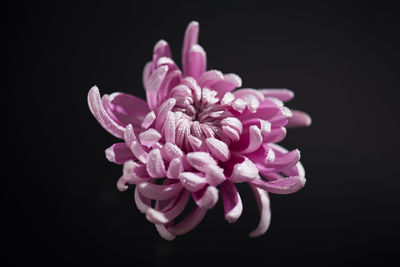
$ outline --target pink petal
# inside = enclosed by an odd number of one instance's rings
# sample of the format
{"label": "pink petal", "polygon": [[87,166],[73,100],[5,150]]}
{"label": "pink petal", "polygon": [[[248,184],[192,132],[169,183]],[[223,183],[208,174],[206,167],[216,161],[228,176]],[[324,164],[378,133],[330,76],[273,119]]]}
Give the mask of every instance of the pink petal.
{"label": "pink petal", "polygon": [[247,105],[247,103],[244,99],[240,98],[233,101],[232,106],[233,109],[241,113],[244,111]]}
{"label": "pink petal", "polygon": [[153,128],[151,128],[139,134],[139,139],[141,144],[149,148],[155,144],[161,139],[161,135],[158,131]]}
{"label": "pink petal", "polygon": [[165,226],[166,225],[159,224],[155,224],[155,226],[161,237],[169,241],[175,240],[176,236],[170,233]]}
{"label": "pink petal", "polygon": [[187,76],[187,70],[188,66],[190,63],[189,56],[188,58],[189,51],[193,45],[197,44],[198,40],[199,26],[198,22],[194,21],[192,21],[188,26],[185,33],[183,46],[182,53],[182,68],[185,76]]}
{"label": "pink petal", "polygon": [[128,94],[118,93],[114,93],[109,96],[108,95],[104,95],[102,100],[104,108],[113,119],[123,126],[130,124],[136,129],[140,129],[143,120],[146,114],[149,110],[147,103],[143,100],[134,96]]}
{"label": "pink petal", "polygon": [[166,172],[164,163],[159,149],[153,149],[148,153],[147,160],[146,169],[150,176],[154,178],[162,178],[166,176]]}
{"label": "pink petal", "polygon": [[125,142],[127,146],[129,146],[132,152],[138,160],[139,160],[143,163],[146,163],[147,155],[147,153],[137,139],[135,134],[131,125],[129,123],[125,129],[124,136]]}
{"label": "pink petal", "polygon": [[168,199],[174,196],[181,191],[183,187],[180,183],[176,183],[167,185],[159,185],[147,182],[143,182],[143,183],[137,185],[136,188],[138,188],[141,193],[146,197],[157,200],[163,200]]}
{"label": "pink petal", "polygon": [[189,164],[196,169],[200,171],[205,171],[207,166],[210,165],[217,165],[217,162],[211,157],[209,153],[203,152],[192,152],[187,154],[186,158]]}
{"label": "pink petal", "polygon": [[223,183],[220,186],[221,193],[224,207],[225,219],[230,223],[234,223],[240,216],[242,212],[243,208],[241,199],[239,194],[234,184],[228,180]]}
{"label": "pink petal", "polygon": [[143,82],[143,87],[146,88],[147,88],[147,84],[150,77],[152,71],[152,67],[153,63],[151,60],[150,62],[146,63],[145,67],[144,67],[142,76]]}
{"label": "pink petal", "polygon": [[216,187],[212,186],[208,186],[196,192],[192,193],[193,198],[197,205],[201,208],[206,209],[210,209],[215,206],[218,200],[218,190]]}
{"label": "pink petal", "polygon": [[172,160],[175,158],[182,158],[184,154],[182,150],[177,146],[174,144],[167,142],[164,147],[163,150],[163,154],[167,160],[171,161]]}
{"label": "pink petal", "polygon": [[289,118],[288,123],[286,126],[286,127],[291,128],[299,127],[310,126],[312,121],[311,122],[311,117],[307,114],[301,111],[292,110],[292,116],[293,117]]}
{"label": "pink petal", "polygon": [[88,94],[88,104],[91,111],[97,120],[103,127],[105,129],[110,133],[116,137],[119,138],[123,139],[124,127],[118,123],[113,119],[110,116],[106,111],[103,105],[98,88],[95,86],[90,89],[90,90]]}
{"label": "pink petal", "polygon": [[134,160],[136,159],[134,155],[132,153],[129,147],[124,143],[116,143],[112,145],[112,146],[105,150],[106,158],[111,162],[118,164],[123,164],[127,161],[130,160]]}
{"label": "pink petal", "polygon": [[235,98],[241,98],[245,99],[248,96],[253,96],[259,100],[261,102],[265,99],[264,95],[260,92],[258,90],[250,89],[241,89],[234,92],[233,91],[233,96],[234,94]]}
{"label": "pink petal", "polygon": [[208,165],[205,170],[205,177],[208,184],[215,186],[219,184],[220,184],[226,180],[226,178],[223,172],[223,169],[216,165]]}
{"label": "pink petal", "polygon": [[278,180],[266,182],[261,179],[255,179],[249,182],[252,184],[252,185],[265,190],[272,193],[281,194],[288,194],[293,193],[299,190],[303,187],[304,187],[306,181],[304,177],[297,176],[293,176],[291,177],[283,178]]}
{"label": "pink petal", "polygon": [[146,197],[140,192],[138,187],[136,187],[135,190],[134,196],[135,202],[137,207],[141,213],[146,213],[147,209],[151,208],[151,199],[150,199]]}
{"label": "pink petal", "polygon": [[226,92],[223,96],[220,102],[220,104],[224,106],[225,105],[230,105],[235,99],[234,95],[231,93],[230,92]]}
{"label": "pink petal", "polygon": [[193,229],[201,222],[205,215],[207,211],[206,209],[201,209],[203,208],[196,207],[190,212],[188,216],[179,223],[176,225],[167,228],[170,233],[174,235],[182,235],[192,230]]}
{"label": "pink petal", "polygon": [[221,120],[220,124],[225,126],[225,125],[230,127],[236,130],[239,134],[239,136],[242,132],[243,128],[241,121],[234,117],[228,117]]}
{"label": "pink petal", "polygon": [[195,192],[199,190],[204,187],[207,183],[206,179],[198,174],[200,174],[201,173],[185,172],[181,172],[179,176],[181,183],[186,189],[192,192]]}
{"label": "pink petal", "polygon": [[166,75],[158,91],[157,100],[158,98],[157,102],[160,103],[164,102],[166,100],[171,89],[179,85],[181,81],[182,75],[180,70],[178,69],[173,69],[178,67],[174,64],[175,68],[169,67],[168,73]]}
{"label": "pink petal", "polygon": [[215,158],[224,162],[230,159],[230,151],[226,143],[215,138],[207,138],[205,141],[210,152]]}
{"label": "pink petal", "polygon": [[156,116],[154,112],[155,111],[150,111],[145,117],[141,125],[143,127],[141,128],[147,129],[152,125],[156,118]]}
{"label": "pink petal", "polygon": [[196,80],[191,77],[185,77],[181,82],[182,84],[187,86],[188,87],[192,90],[192,94],[194,98],[195,101],[200,101],[202,95],[202,91],[201,87],[197,84]]}
{"label": "pink petal", "polygon": [[170,98],[162,104],[159,108],[158,113],[157,111],[157,116],[155,124],[155,126],[157,130],[161,130],[161,127],[168,115],[168,112],[172,110],[176,103],[176,99],[174,98]]}
{"label": "pink petal", "polygon": [[223,80],[210,85],[209,86],[210,89],[217,91],[218,95],[218,97],[222,97],[225,93],[233,91],[233,90],[242,86],[242,81],[240,77],[238,75],[234,74],[225,74]]}
{"label": "pink petal", "polygon": [[224,78],[223,74],[219,71],[215,70],[211,70],[206,72],[205,72],[200,76],[198,80],[198,84],[202,87],[207,87],[211,84],[213,84],[219,81],[222,81]]}
{"label": "pink petal", "polygon": [[179,158],[174,158],[170,163],[168,168],[166,176],[171,179],[178,179],[179,175],[182,171],[183,169],[181,161]]}
{"label": "pink petal", "polygon": [[280,127],[272,129],[271,128],[271,132],[267,134],[263,134],[263,143],[274,143],[282,141],[286,136],[287,132],[287,131],[285,127]]}
{"label": "pink petal", "polygon": [[235,142],[240,140],[240,136],[237,130],[234,129],[229,126],[222,126],[222,130],[225,135],[233,141]]}
{"label": "pink petal", "polygon": [[285,102],[288,101],[294,97],[294,93],[291,91],[287,89],[260,89],[262,90],[257,90],[266,97],[273,97]]}
{"label": "pink petal", "polygon": [[146,95],[147,101],[149,108],[153,110],[154,109],[159,106],[158,99],[158,93],[161,85],[168,71],[168,67],[166,66],[162,66],[158,68],[151,74],[151,75],[147,82],[146,87]]}
{"label": "pink petal", "polygon": [[194,78],[195,79],[199,78],[205,71],[206,69],[206,54],[204,50],[200,45],[196,44],[190,48],[188,55],[187,53],[187,59],[185,72],[185,76],[189,76]]}
{"label": "pink petal", "polygon": [[256,187],[250,185],[254,193],[255,198],[260,212],[260,220],[259,224],[256,229],[252,231],[249,235],[251,236],[249,237],[258,237],[262,235],[268,230],[271,220],[271,216],[270,203],[269,199],[268,194],[266,191]]}
{"label": "pink petal", "polygon": [[123,181],[129,184],[137,184],[142,182],[146,182],[150,178],[148,173],[144,164],[139,164],[130,160],[125,163],[123,167],[123,178],[121,182]]}
{"label": "pink petal", "polygon": [[169,222],[169,221],[162,212],[160,212],[152,208],[148,208],[146,212],[146,219],[155,224],[165,224]]}
{"label": "pink petal", "polygon": [[229,179],[230,180],[236,183],[243,182],[248,182],[257,178],[258,176],[258,170],[255,164],[250,160],[248,158],[244,157],[244,161],[240,163],[235,164],[231,175]]}
{"label": "pink petal", "polygon": [[238,151],[238,153],[242,154],[246,154],[251,153],[255,151],[262,145],[263,141],[263,137],[261,133],[261,130],[255,125],[253,125],[249,127],[249,133],[245,135],[247,137],[242,136],[241,141],[232,146],[232,149]]}

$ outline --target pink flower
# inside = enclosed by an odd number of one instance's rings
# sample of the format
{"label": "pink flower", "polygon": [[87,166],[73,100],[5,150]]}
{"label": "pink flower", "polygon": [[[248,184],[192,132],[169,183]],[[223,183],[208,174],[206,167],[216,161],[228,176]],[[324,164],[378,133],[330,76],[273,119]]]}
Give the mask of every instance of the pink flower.
{"label": "pink flower", "polygon": [[[252,188],[260,210],[260,224],[249,236],[256,237],[265,233],[269,226],[271,217],[268,193],[287,194],[295,192],[303,187],[306,181],[303,166],[299,163],[300,155],[299,150],[288,151],[276,144],[286,136],[286,127],[308,126],[311,122],[310,116],[302,112],[290,110],[282,104],[294,96],[291,91],[284,89],[265,89],[261,90],[247,89],[234,90],[242,86],[242,80],[235,74],[224,74],[216,70],[206,71],[206,53],[198,43],[199,24],[191,21],[185,33],[182,55],[182,73],[172,58],[169,46],[163,39],[154,46],[153,60],[145,65],[143,76],[143,82],[147,97],[147,102],[134,96],[122,93],[115,93],[101,97],[98,89],[95,85],[89,92],[88,97],[89,108],[101,125],[114,136],[123,140],[106,149],[106,156],[108,160],[117,164],[123,164],[123,174],[116,184],[119,190],[124,191],[131,185],[135,185],[135,201],[138,208],[154,224],[162,237],[171,241],[177,235],[185,234],[194,228],[201,222],[207,211],[217,203],[219,196],[222,197],[226,221],[234,223],[242,214],[242,202],[235,184],[245,182]],[[184,209],[191,197],[197,205],[182,221],[174,225],[174,220]]]}

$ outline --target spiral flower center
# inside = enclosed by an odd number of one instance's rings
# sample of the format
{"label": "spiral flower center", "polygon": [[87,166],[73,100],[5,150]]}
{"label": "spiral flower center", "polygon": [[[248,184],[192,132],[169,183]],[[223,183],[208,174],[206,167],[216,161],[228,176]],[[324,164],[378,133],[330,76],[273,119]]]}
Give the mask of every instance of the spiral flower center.
{"label": "spiral flower center", "polygon": [[232,140],[238,140],[242,129],[240,121],[233,117],[232,113],[228,109],[227,105],[222,105],[216,91],[206,88],[200,88],[194,79],[184,79],[182,83],[171,90],[166,101],[159,107],[156,123],[156,128],[164,137],[166,142],[174,143],[179,147],[186,152],[210,150],[209,146],[224,145],[230,145]]}

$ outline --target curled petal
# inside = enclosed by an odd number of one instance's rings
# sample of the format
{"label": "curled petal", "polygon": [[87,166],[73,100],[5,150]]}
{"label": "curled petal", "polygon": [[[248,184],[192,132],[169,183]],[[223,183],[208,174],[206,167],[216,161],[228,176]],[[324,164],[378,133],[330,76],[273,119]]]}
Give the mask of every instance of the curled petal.
{"label": "curled petal", "polygon": [[185,172],[181,172],[179,176],[181,183],[186,189],[192,192],[195,192],[199,190],[205,186],[207,182],[205,178],[199,175],[201,173]]}
{"label": "curled petal", "polygon": [[241,121],[234,117],[229,117],[222,119],[220,123],[221,125],[228,126],[235,129],[239,134],[239,136],[242,132],[243,128]]}
{"label": "curled petal", "polygon": [[168,168],[166,176],[171,179],[178,179],[179,175],[182,171],[183,169],[181,161],[179,158],[174,158],[170,163]]}
{"label": "curled petal", "polygon": [[243,208],[241,199],[239,194],[235,186],[231,181],[228,180],[223,183],[220,186],[223,203],[224,208],[225,218],[229,223],[234,223],[240,216],[242,212]]}
{"label": "curled petal", "polygon": [[220,103],[223,107],[225,105],[229,105],[235,100],[235,96],[232,93],[228,92],[226,92],[223,96],[220,102]]}
{"label": "curled petal", "polygon": [[147,182],[142,182],[144,183],[141,183],[136,186],[143,195],[151,199],[159,200],[163,200],[168,199],[174,196],[181,191],[183,187],[180,183],[176,183],[167,185],[159,185]]}
{"label": "curled petal", "polygon": [[165,226],[166,225],[160,224],[155,224],[155,226],[157,230],[161,237],[169,241],[175,240],[176,236],[170,233]]}
{"label": "curled petal", "polygon": [[269,199],[268,194],[266,191],[251,185],[250,186],[252,189],[260,212],[260,220],[258,225],[257,228],[250,233],[250,237],[258,237],[262,235],[268,230],[271,220],[270,200]]}
{"label": "curled petal", "polygon": [[187,77],[187,70],[189,63],[190,65],[190,60],[188,56],[190,50],[193,45],[197,44],[198,40],[199,26],[198,22],[194,21],[192,21],[188,26],[185,32],[183,47],[182,52],[182,65],[185,77],[186,75]]}
{"label": "curled petal", "polygon": [[91,111],[97,120],[103,127],[105,129],[110,133],[116,137],[119,138],[123,139],[124,133],[124,126],[123,126],[119,124],[113,119],[110,116],[106,111],[103,105],[98,88],[96,87],[98,86],[93,86],[90,90],[88,94],[88,104]]}
{"label": "curled petal", "polygon": [[160,130],[162,125],[166,119],[168,115],[168,112],[172,110],[176,103],[176,99],[174,98],[169,98],[168,100],[163,103],[160,107],[158,111],[156,120],[155,125],[156,129]]}
{"label": "curled petal", "polygon": [[185,76],[189,76],[194,78],[196,79],[198,78],[205,72],[206,68],[206,54],[202,47],[200,45],[196,44],[190,48],[188,55],[187,53],[187,63],[185,71]]}
{"label": "curled petal", "polygon": [[146,212],[146,219],[155,224],[165,224],[169,222],[169,221],[162,212],[160,212],[152,208],[148,208]]}
{"label": "curled petal", "polygon": [[121,93],[114,93],[110,95],[104,95],[102,99],[103,105],[105,109],[113,120],[114,120],[119,124],[123,126],[130,124],[134,127],[135,130],[139,130],[142,122],[145,116],[149,111],[146,101],[132,95]]}
{"label": "curled petal", "polygon": [[215,186],[219,184],[220,184],[226,180],[226,178],[223,172],[223,169],[216,165],[208,165],[205,170],[205,177],[207,181],[208,184]]}
{"label": "curled petal", "polygon": [[156,178],[161,178],[165,177],[166,173],[165,166],[159,149],[152,149],[148,154],[146,167],[147,171],[151,177]]}
{"label": "curled petal", "polygon": [[293,177],[289,177],[276,180],[267,182],[262,180],[263,179],[254,179],[250,182],[252,185],[265,190],[272,193],[281,194],[290,194],[295,192],[299,190],[303,187],[304,187],[306,180],[304,177],[298,176],[291,176]]}
{"label": "curled petal", "polygon": [[159,105],[158,100],[158,93],[161,86],[168,71],[168,66],[161,66],[155,70],[151,75],[148,80],[146,84],[146,96],[148,105],[152,110],[156,108]]}
{"label": "curled petal", "polygon": [[244,99],[249,96],[253,96],[260,101],[260,102],[264,100],[265,98],[263,94],[257,90],[251,89],[241,89],[234,92],[233,91],[233,95],[237,98],[242,98]]}
{"label": "curled petal", "polygon": [[106,158],[111,162],[118,164],[123,164],[127,161],[130,160],[134,160],[136,159],[134,155],[132,153],[129,147],[124,143],[116,143],[112,145],[112,146],[105,150]]}
{"label": "curled petal", "polygon": [[192,193],[193,198],[197,205],[201,208],[206,209],[210,209],[215,206],[218,200],[218,190],[216,187],[212,186],[208,186],[196,192]]}
{"label": "curled petal", "polygon": [[189,164],[194,168],[200,171],[205,171],[207,166],[210,165],[217,165],[216,161],[211,157],[209,153],[203,152],[192,152],[187,154],[186,158]]}
{"label": "curled petal", "polygon": [[150,127],[152,125],[156,118],[156,116],[154,112],[155,111],[150,111],[145,117],[141,125],[142,127],[142,128],[146,129]]}
{"label": "curled petal", "polygon": [[209,150],[214,157],[223,162],[229,160],[230,156],[230,151],[226,143],[215,138],[207,138],[205,141]]}
{"label": "curled petal", "polygon": [[158,131],[153,128],[151,128],[139,134],[139,139],[141,144],[145,146],[150,148],[152,146],[156,143],[161,139],[161,135]]}
{"label": "curled petal", "polygon": [[225,93],[233,91],[233,90],[242,86],[242,81],[240,77],[238,75],[234,74],[226,74],[225,73],[223,81],[218,81],[214,83],[209,85],[209,88],[216,91],[218,93],[218,97],[222,97]]}
{"label": "curled petal", "polygon": [[151,199],[144,196],[140,191],[138,187],[136,187],[135,190],[134,196],[135,202],[137,207],[141,213],[146,213],[147,209],[151,208]]}
{"label": "curled petal", "polygon": [[223,74],[220,71],[216,70],[211,70],[206,72],[205,72],[200,76],[198,80],[198,84],[202,87],[207,87],[211,84],[213,84],[219,81],[222,81],[224,78]]}
{"label": "curled petal", "polygon": [[[239,152],[237,153],[246,154],[251,153],[257,150],[262,145],[263,141],[263,137],[261,131],[262,130],[255,125],[253,125],[249,127],[249,133],[245,135],[248,135],[248,138],[246,138],[242,137],[243,141],[241,142],[236,143],[236,145],[231,149],[233,149]],[[245,146],[244,148],[242,147]]]}
{"label": "curled petal", "polygon": [[256,166],[252,161],[245,157],[244,158],[244,162],[235,164],[231,175],[230,180],[236,183],[243,182],[248,182],[257,178],[258,176],[258,170]]}
{"label": "curled petal", "polygon": [[286,126],[286,127],[291,128],[299,127],[310,126],[312,121],[311,122],[311,118],[307,113],[300,111],[292,110],[292,116],[293,117],[289,118],[288,123]]}
{"label": "curled petal", "polygon": [[121,182],[123,181],[129,184],[136,184],[147,181],[150,178],[148,173],[144,164],[137,164],[137,163],[130,160],[125,163],[123,167],[123,176]]}
{"label": "curled petal", "polygon": [[193,229],[201,222],[205,215],[207,211],[208,210],[197,207],[190,212],[188,216],[179,223],[176,225],[167,228],[170,233],[174,235],[182,235],[192,230]]}

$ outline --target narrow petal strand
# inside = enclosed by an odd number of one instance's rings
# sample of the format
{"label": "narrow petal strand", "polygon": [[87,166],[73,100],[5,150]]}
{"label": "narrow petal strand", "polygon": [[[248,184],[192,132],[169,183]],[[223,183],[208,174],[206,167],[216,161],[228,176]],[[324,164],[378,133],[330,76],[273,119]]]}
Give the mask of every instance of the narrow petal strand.
{"label": "narrow petal strand", "polygon": [[258,225],[257,228],[250,233],[249,236],[254,238],[262,235],[268,230],[271,220],[270,200],[269,199],[268,194],[266,191],[254,186],[250,185],[251,189],[252,189],[260,212],[260,220]]}
{"label": "narrow petal strand", "polygon": [[231,182],[227,180],[227,181],[221,184],[220,187],[223,203],[225,215],[225,219],[230,223],[233,223],[241,216],[243,208],[241,199],[239,194],[234,184]]}

